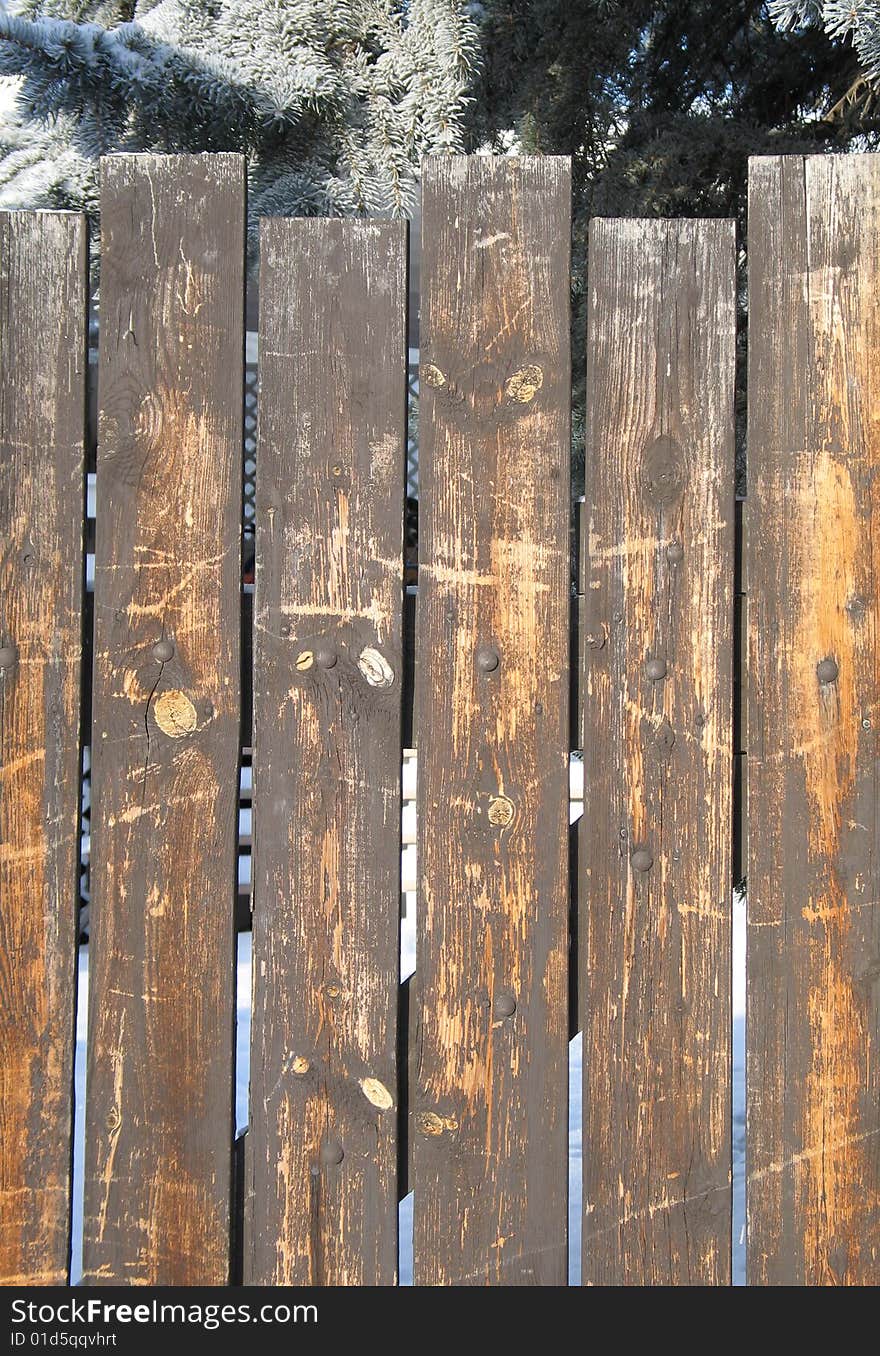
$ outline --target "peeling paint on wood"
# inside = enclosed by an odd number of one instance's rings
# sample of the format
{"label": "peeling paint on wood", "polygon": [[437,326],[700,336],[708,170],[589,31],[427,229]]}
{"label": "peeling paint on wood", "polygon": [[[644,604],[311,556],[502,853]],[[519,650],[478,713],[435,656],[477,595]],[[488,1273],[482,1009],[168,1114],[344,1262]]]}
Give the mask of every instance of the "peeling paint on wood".
{"label": "peeling paint on wood", "polygon": [[730,1275],[730,870],[732,749],[733,409],[735,314],[734,229],[730,221],[651,222],[596,220],[591,225],[589,267],[587,486],[581,558],[584,613],[583,680],[585,811],[580,830],[580,985],[583,1004],[584,1127],[583,1274],[584,1284],[728,1284]]}
{"label": "peeling paint on wood", "polygon": [[[425,1284],[565,1284],[567,1268],[568,780],[568,699],[570,378],[569,321],[570,166],[568,160],[482,157],[429,159],[424,171],[420,533],[418,636],[419,782],[418,1043],[410,1092],[415,1182],[415,1282]],[[515,998],[515,1014],[499,1021],[494,1004],[500,992]]]}
{"label": "peeling paint on wood", "polygon": [[92,803],[92,923],[83,1277],[90,1284],[220,1285],[228,1282],[233,1125],[234,929],[237,791],[240,733],[240,531],[242,460],[245,174],[241,156],[117,156],[102,161],[102,255]]}
{"label": "peeling paint on wood", "polygon": [[67,1281],[71,1174],[72,1098],[79,843],[79,732],[86,385],[87,234],[85,217],[65,213],[0,213],[0,1285],[63,1285]]}
{"label": "peeling paint on wood", "polygon": [[877,785],[878,743],[880,516],[880,156],[758,158],[750,163],[749,496],[747,503],[749,624],[748,869],[748,1271],[751,1284],[795,1285],[877,1284],[880,1280],[880,825]]}
{"label": "peeling paint on wood", "polygon": [[395,1117],[399,964],[403,508],[405,459],[407,238],[405,224],[266,220],[262,225],[254,714],[254,1010],[252,1026],[251,1142],[252,1205],[245,1273],[253,1284],[391,1285],[397,1274],[397,1129]]}

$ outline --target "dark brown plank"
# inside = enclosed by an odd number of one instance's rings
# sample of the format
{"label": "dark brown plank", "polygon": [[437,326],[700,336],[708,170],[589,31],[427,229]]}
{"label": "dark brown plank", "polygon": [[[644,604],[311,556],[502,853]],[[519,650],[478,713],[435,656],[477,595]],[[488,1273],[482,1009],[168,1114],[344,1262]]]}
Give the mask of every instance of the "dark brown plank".
{"label": "dark brown plank", "polygon": [[410,1124],[415,1168],[415,1280],[424,1284],[564,1284],[566,1278],[568,939],[568,708],[570,372],[569,325],[570,164],[566,159],[440,158],[426,161],[423,190],[420,561],[417,695],[419,715],[419,901],[418,930],[419,1049]]}
{"label": "dark brown plank", "polygon": [[219,1284],[228,1279],[232,1137],[237,774],[239,754],[239,656],[245,181],[241,156],[114,156],[103,161],[100,391],[92,795],[92,924],[84,1246],[84,1277],[90,1283]]}
{"label": "dark brown plank", "polygon": [[749,608],[748,849],[748,1272],[752,1284],[878,1284],[880,1277],[880,805],[877,788],[880,657],[877,623],[880,528],[880,157],[875,156],[758,159],[750,163],[749,297],[750,301],[748,567]]}
{"label": "dark brown plank", "polygon": [[730,1004],[733,553],[734,503],[733,393],[735,320],[734,227],[727,221],[652,222],[596,220],[591,225],[589,275],[587,491],[583,541],[585,814],[581,823],[581,920],[584,1053],[584,1195],[583,1278],[585,1284],[728,1284],[730,1275]]}
{"label": "dark brown plank", "polygon": [[387,1285],[395,1283],[397,1268],[396,1034],[399,972],[403,519],[405,454],[407,237],[405,224],[267,220],[262,223],[260,298],[260,436],[258,457],[254,709],[254,996],[251,1098],[252,1229],[246,1252],[253,1284]]}
{"label": "dark brown plank", "polygon": [[87,291],[87,235],[85,219],[77,214],[0,214],[0,1285],[65,1284],[68,1275],[79,811],[79,707],[81,654]]}

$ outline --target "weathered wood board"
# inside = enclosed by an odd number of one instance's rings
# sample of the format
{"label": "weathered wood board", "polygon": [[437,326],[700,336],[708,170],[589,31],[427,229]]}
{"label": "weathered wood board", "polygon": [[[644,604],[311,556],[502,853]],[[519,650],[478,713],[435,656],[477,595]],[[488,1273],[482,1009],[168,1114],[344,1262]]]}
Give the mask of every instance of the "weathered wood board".
{"label": "weathered wood board", "polygon": [[92,763],[92,922],[83,1277],[91,1284],[222,1284],[228,1279],[232,1142],[237,780],[240,736],[240,569],[245,211],[244,160],[238,156],[117,156],[103,160],[101,318]]}
{"label": "weathered wood board", "polygon": [[248,1279],[254,1284],[393,1285],[397,1272],[397,1016],[399,973],[400,823],[404,479],[405,469],[407,233],[405,224],[265,220],[261,235],[260,364],[254,703],[254,1007],[252,1025],[251,1140],[252,1212],[247,1250]]}
{"label": "weathered wood board", "polygon": [[760,158],[751,162],[749,194],[749,497],[747,501],[749,650],[748,799],[748,1273],[751,1284],[808,1285],[878,1284],[880,1277],[880,806],[878,797],[880,501],[880,156]]}
{"label": "weathered wood board", "polygon": [[735,317],[734,228],[730,221],[595,221],[590,228],[587,396],[587,480],[582,551],[585,807],[580,838],[584,1105],[583,1279],[585,1284],[728,1284],[730,1275],[730,954],[734,468],[733,411]]}
{"label": "weathered wood board", "polygon": [[86,218],[68,213],[0,213],[0,1285],[64,1285],[68,1275],[79,842],[80,701],[88,275]]}
{"label": "weathered wood board", "polygon": [[515,159],[482,157],[429,159],[424,170],[420,401],[420,553],[417,668],[419,768],[418,1058],[410,1122],[415,1177],[414,1272],[416,1284],[565,1284],[567,1267],[568,790],[570,353],[569,332],[570,164],[562,158]]}

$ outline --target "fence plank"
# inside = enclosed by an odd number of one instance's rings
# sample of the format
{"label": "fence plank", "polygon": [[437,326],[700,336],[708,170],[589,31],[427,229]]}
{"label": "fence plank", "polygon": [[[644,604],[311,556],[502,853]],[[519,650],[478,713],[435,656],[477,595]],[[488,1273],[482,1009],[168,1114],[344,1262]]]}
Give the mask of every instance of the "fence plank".
{"label": "fence plank", "polygon": [[76,944],[78,884],[79,750],[87,297],[87,235],[85,219],[77,214],[0,214],[0,796],[0,1282],[4,1284],[65,1284],[68,1275]]}
{"label": "fence plank", "polygon": [[83,1276],[91,1283],[220,1284],[228,1280],[233,1096],[234,953],[240,638],[239,634],[245,201],[244,160],[236,156],[118,156],[103,160],[100,390],[93,746],[92,871],[93,898]]}
{"label": "fence plank", "polygon": [[569,332],[570,165],[566,159],[442,158],[427,161],[424,177],[422,299],[420,569],[418,644],[420,906],[418,920],[419,1053],[412,1121],[415,1179],[414,1263],[416,1283],[564,1284],[566,1279],[568,914]]}
{"label": "fence plank", "polygon": [[880,569],[880,157],[875,156],[758,159],[751,162],[748,570],[749,606],[748,1092],[748,1272],[752,1284],[877,1284],[880,1279],[880,985],[878,726],[877,576]]}
{"label": "fence plank", "polygon": [[393,1285],[397,1270],[397,1021],[399,953],[403,527],[406,390],[406,225],[266,220],[261,236],[260,395],[254,709],[254,976],[251,1092],[253,1227],[248,1249],[250,1280],[258,1284]]}
{"label": "fence plank", "polygon": [[584,1039],[584,1282],[591,1284],[727,1284],[730,1276],[730,899],[733,531],[734,521],[733,389],[735,321],[734,232],[732,222],[653,222],[594,220],[590,232],[587,509],[582,550],[585,575],[584,680],[585,811],[581,836]]}

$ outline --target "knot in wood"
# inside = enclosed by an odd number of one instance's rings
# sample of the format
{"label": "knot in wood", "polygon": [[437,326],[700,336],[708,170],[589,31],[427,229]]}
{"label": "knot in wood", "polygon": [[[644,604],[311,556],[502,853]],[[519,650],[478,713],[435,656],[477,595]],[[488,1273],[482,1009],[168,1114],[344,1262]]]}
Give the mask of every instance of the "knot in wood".
{"label": "knot in wood", "polygon": [[385,657],[376,649],[372,647],[365,647],[361,652],[357,662],[358,669],[368,684],[376,689],[386,689],[392,686],[394,681],[394,675],[393,670]]}
{"label": "knot in wood", "polygon": [[292,1063],[292,1070],[294,1074],[301,1076],[305,1074],[309,1071],[311,1066],[309,1060],[303,1056],[296,1056]]}
{"label": "knot in wood", "polygon": [[296,657],[294,663],[296,669],[300,672],[308,671],[313,666],[315,656],[312,650],[302,650]]}
{"label": "knot in wood", "polygon": [[544,377],[542,369],[538,365],[530,364],[519,369],[510,376],[505,383],[504,391],[506,396],[517,403],[525,404],[531,402],[542,386]]}
{"label": "knot in wood", "polygon": [[454,1118],[441,1116],[434,1112],[419,1112],[414,1119],[419,1132],[427,1136],[434,1137],[442,1135],[446,1130],[453,1131],[457,1128],[457,1123]]}
{"label": "knot in wood", "polygon": [[393,1097],[385,1085],[379,1079],[368,1077],[360,1080],[360,1087],[368,1101],[375,1107],[381,1110],[389,1110],[393,1105]]}
{"label": "knot in wood", "polygon": [[0,671],[10,669],[16,664],[18,656],[17,647],[13,644],[9,643],[0,647]]}
{"label": "knot in wood", "polygon": [[682,497],[687,479],[687,470],[683,450],[675,440],[667,435],[661,435],[648,444],[643,452],[641,464],[641,483],[643,495],[651,504],[661,507],[671,506]]}
{"label": "knot in wood", "polygon": [[426,363],[421,368],[420,376],[422,382],[435,389],[440,389],[446,385],[446,378],[443,372],[434,363]]}
{"label": "knot in wood", "polygon": [[189,697],[181,691],[172,690],[162,694],[156,701],[154,711],[157,725],[168,737],[181,738],[193,732],[198,722],[196,709]]}
{"label": "knot in wood", "polygon": [[506,796],[491,797],[488,812],[488,820],[495,827],[508,827],[514,819],[515,808],[513,802]]}

